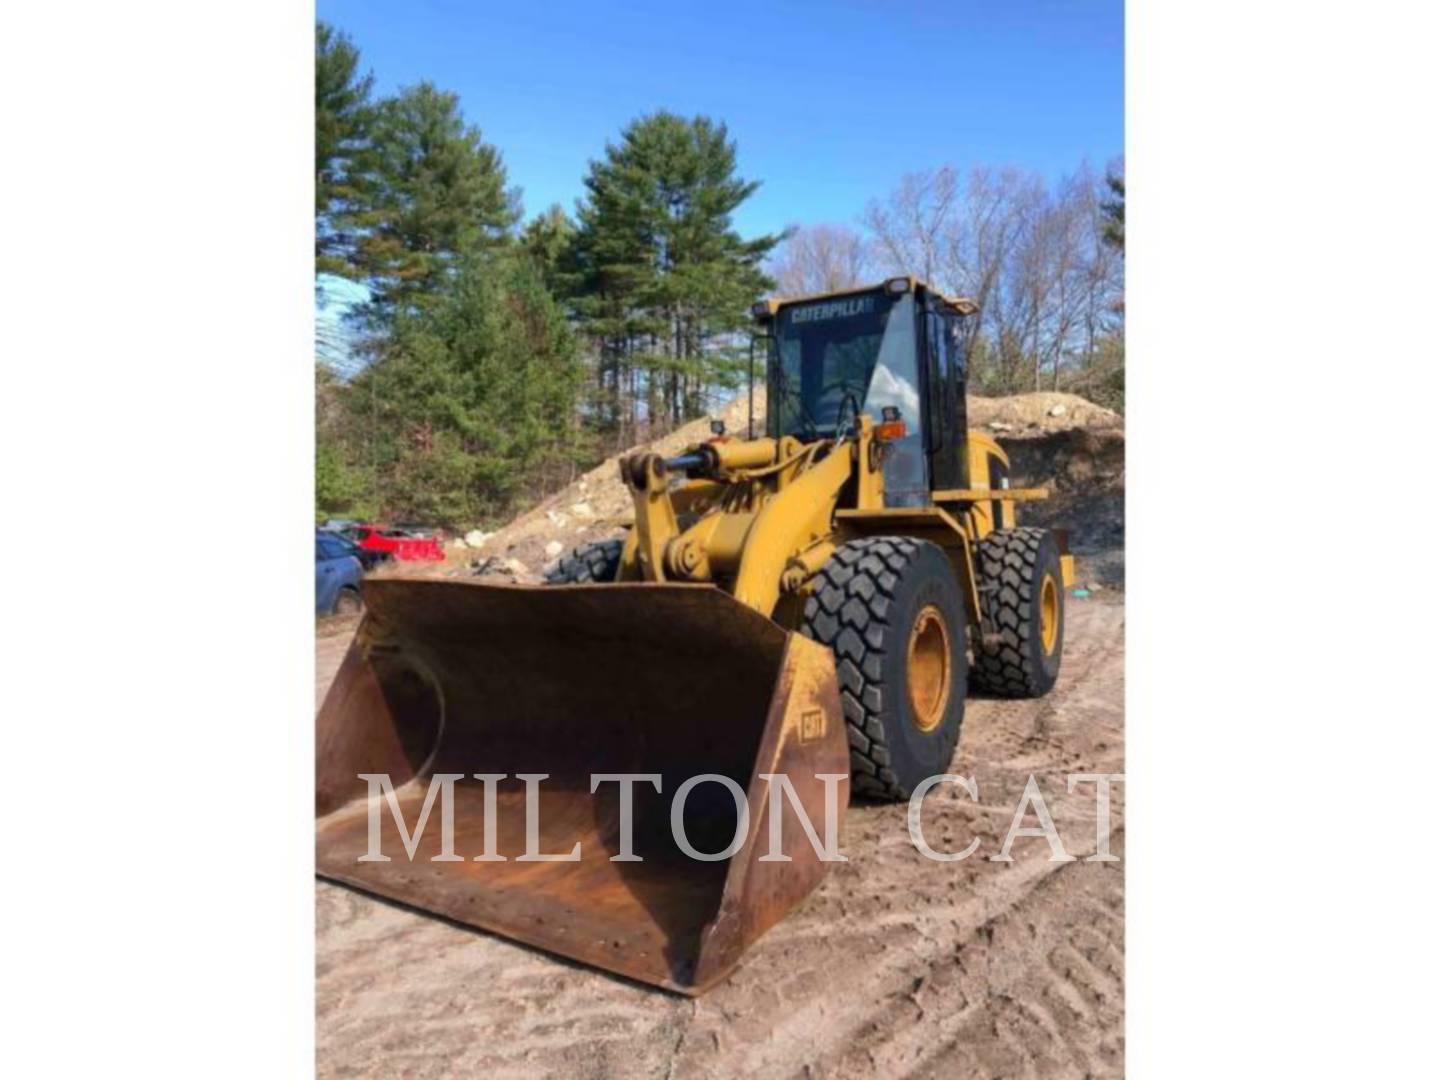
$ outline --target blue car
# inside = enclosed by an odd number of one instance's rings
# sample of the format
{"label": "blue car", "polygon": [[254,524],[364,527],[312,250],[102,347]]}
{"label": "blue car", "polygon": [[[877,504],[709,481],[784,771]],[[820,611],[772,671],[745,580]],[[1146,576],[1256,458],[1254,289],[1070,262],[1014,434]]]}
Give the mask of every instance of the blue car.
{"label": "blue car", "polygon": [[350,546],[339,537],[317,530],[316,541],[316,615],[358,614],[363,608],[360,589],[363,571],[360,561],[352,554]]}

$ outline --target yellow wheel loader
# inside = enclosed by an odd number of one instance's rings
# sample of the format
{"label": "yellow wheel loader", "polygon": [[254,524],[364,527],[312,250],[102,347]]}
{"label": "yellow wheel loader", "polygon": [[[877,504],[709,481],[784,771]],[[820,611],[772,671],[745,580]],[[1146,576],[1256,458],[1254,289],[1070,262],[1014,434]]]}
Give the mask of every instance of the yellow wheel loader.
{"label": "yellow wheel loader", "polygon": [[1016,505],[1046,492],[1010,488],[1007,456],[989,436],[967,430],[962,340],[976,306],[903,276],[871,288],[759,303],[753,312],[767,365],[765,431],[723,432],[672,457],[636,453],[620,463],[635,513],[624,538],[577,548],[536,587],[467,580],[368,580],[366,614],[317,719],[317,870],[322,876],[635,979],[694,995],[726,976],[749,945],[821,881],[849,795],[903,801],[929,776],[947,771],[959,738],[968,686],[992,696],[1039,696],[1056,682],[1064,634],[1064,596],[1074,574],[1063,533],[1018,526]]}

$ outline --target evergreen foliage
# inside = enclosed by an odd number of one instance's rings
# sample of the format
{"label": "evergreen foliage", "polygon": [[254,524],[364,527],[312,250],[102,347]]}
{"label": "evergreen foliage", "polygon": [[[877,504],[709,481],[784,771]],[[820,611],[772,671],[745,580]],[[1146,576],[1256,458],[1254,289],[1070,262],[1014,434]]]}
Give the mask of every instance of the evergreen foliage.
{"label": "evergreen foliage", "polygon": [[711,390],[735,384],[738,350],[735,334],[745,325],[749,306],[771,283],[760,266],[780,236],[742,239],[732,226],[731,215],[760,185],[736,176],[736,147],[724,124],[699,116],[689,120],[662,110],[631,123],[589,168],[570,263],[571,304],[596,354],[591,419],[602,431],[617,431],[620,443],[635,437],[639,425],[672,426],[704,413]]}
{"label": "evergreen foliage", "polygon": [[1125,245],[1125,181],[1123,176],[1112,173],[1106,175],[1106,184],[1113,198],[1102,201],[1101,210],[1105,219],[1103,235],[1105,242],[1118,249],[1123,256]]}
{"label": "evergreen foliage", "polygon": [[358,51],[347,37],[324,23],[316,23],[315,154],[316,272],[353,276],[356,272],[349,258],[354,237],[345,229],[345,221],[357,194],[356,182],[362,178],[356,164],[368,144],[373,113],[369,98],[373,85],[373,75],[360,73]]}
{"label": "evergreen foliage", "polygon": [[[386,517],[461,526],[505,516],[529,490],[553,488],[569,481],[574,473],[578,435],[573,406],[580,378],[576,339],[534,265],[512,252],[472,255],[456,270],[450,290],[423,311],[398,317],[377,358],[338,392],[341,407],[333,423],[320,428],[322,496],[333,500],[322,508],[337,511],[344,495]],[[358,472],[366,478],[361,487],[347,486]]]}
{"label": "evergreen foliage", "polygon": [[396,317],[411,314],[442,297],[467,256],[506,244],[519,217],[518,196],[507,190],[505,169],[498,149],[484,142],[478,129],[464,121],[456,95],[423,82],[379,103],[374,113],[372,137],[365,154],[365,174],[353,220],[359,231],[354,263],[373,294],[368,313],[372,326],[383,327]]}

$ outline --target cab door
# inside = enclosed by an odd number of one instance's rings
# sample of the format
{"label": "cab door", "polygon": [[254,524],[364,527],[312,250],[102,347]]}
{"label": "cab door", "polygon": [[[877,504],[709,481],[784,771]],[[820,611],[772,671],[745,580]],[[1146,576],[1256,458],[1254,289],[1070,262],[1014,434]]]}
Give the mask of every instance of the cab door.
{"label": "cab door", "polygon": [[926,385],[926,437],[932,490],[958,489],[967,487],[965,443],[966,432],[963,358],[959,338],[959,316],[941,308],[933,296],[927,298],[924,317],[924,377]]}

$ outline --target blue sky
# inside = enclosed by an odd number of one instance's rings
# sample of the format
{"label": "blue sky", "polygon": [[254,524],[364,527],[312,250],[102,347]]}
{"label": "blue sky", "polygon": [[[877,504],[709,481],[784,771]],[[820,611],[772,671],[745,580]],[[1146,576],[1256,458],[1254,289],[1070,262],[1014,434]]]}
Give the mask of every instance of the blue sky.
{"label": "blue sky", "polygon": [[319,0],[316,13],[354,38],[382,93],[425,79],[459,94],[464,113],[503,154],[512,183],[522,188],[527,218],[556,202],[572,211],[587,165],[630,119],[659,108],[723,119],[738,143],[740,174],[764,185],[734,216],[742,235],[778,230],[791,223],[854,222],[869,198],[885,194],[903,173],[935,165],[1014,164],[1057,178],[1087,158],[1098,168],[1123,153],[1123,5],[1121,0],[993,0],[989,2],[772,2],[485,3],[454,0]]}

